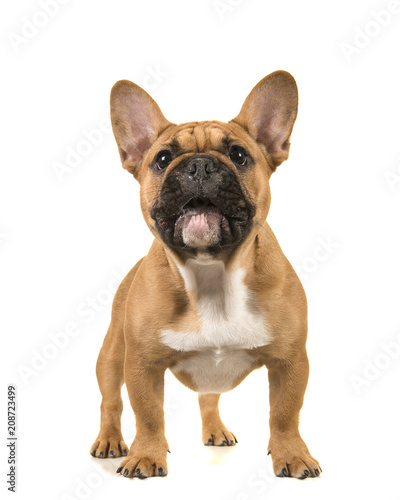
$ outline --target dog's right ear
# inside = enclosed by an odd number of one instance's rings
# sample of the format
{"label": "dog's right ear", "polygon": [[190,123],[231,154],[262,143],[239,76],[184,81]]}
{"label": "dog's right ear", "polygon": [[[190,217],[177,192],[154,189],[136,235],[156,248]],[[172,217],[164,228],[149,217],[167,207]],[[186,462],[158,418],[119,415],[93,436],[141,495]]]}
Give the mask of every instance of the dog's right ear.
{"label": "dog's right ear", "polygon": [[118,145],[122,166],[131,173],[138,179],[139,177],[139,166],[144,155],[163,130],[170,125],[170,122],[165,118],[157,104],[149,95],[147,92],[137,85],[127,80],[120,80],[113,86],[110,97],[112,126],[115,138]]}

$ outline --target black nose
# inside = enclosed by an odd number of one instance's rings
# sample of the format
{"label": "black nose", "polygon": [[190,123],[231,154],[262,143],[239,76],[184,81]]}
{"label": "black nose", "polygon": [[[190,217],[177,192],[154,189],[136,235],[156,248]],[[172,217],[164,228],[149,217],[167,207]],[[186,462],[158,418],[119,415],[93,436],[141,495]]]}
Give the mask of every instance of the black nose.
{"label": "black nose", "polygon": [[187,164],[185,169],[190,179],[198,180],[208,179],[212,173],[219,171],[219,164],[216,158],[209,156],[195,156],[190,159]]}

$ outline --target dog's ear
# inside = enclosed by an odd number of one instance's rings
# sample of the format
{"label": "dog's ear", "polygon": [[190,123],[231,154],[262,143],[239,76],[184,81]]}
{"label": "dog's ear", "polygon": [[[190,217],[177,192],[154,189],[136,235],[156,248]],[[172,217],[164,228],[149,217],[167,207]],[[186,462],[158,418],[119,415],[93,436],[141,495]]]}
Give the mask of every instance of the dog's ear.
{"label": "dog's ear", "polygon": [[263,78],[253,89],[245,101],[238,116],[232,120],[242,126],[260,143],[264,145],[271,159],[273,170],[289,157],[290,137],[297,114],[298,104],[298,94],[296,82],[290,73],[283,71],[277,71]]}
{"label": "dog's ear", "polygon": [[139,177],[139,166],[144,154],[150,147],[160,134],[170,123],[164,116],[157,104],[141,87],[127,80],[120,80],[112,87],[110,100],[111,108],[111,118],[112,126],[115,138],[118,145],[120,156],[123,167],[130,172],[137,178]]}

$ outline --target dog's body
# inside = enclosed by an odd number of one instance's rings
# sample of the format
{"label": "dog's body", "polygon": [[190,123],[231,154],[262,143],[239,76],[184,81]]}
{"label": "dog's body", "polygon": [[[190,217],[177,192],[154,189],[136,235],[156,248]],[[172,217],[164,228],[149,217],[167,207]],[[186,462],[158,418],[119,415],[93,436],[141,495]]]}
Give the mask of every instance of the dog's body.
{"label": "dog's body", "polygon": [[[141,183],[141,205],[144,217],[155,238],[148,255],[136,264],[119,287],[114,300],[111,324],[98,359],[97,374],[103,398],[101,410],[101,430],[90,452],[97,457],[128,455],[117,470],[127,476],[144,477],[167,474],[166,457],[168,446],[164,433],[163,397],[164,372],[168,367],[182,383],[198,393],[203,426],[203,443],[209,445],[233,445],[237,439],[222,423],[218,410],[219,395],[234,388],[255,368],[267,365],[270,385],[270,450],[276,475],[302,478],[320,475],[319,463],[311,457],[298,431],[298,419],[308,378],[308,361],[305,347],[307,332],[307,306],[303,288],[265,220],[270,204],[269,176],[288,155],[290,134],[297,114],[297,89],[293,78],[287,72],[276,72],[263,79],[252,91],[237,118],[227,124],[215,121],[173,125],[166,120],[156,104],[142,89],[127,81],[117,82],[111,94],[112,123],[123,164]],[[120,389],[125,381],[136,418],[137,433],[129,452],[121,434],[120,419],[122,408]]]}

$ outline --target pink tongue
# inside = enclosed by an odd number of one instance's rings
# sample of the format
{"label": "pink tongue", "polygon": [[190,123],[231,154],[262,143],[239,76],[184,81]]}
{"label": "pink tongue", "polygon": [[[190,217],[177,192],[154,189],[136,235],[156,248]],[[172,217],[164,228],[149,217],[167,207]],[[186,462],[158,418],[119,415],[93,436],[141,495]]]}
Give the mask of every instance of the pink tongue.
{"label": "pink tongue", "polygon": [[209,227],[206,214],[200,213],[192,216],[187,226],[186,230],[195,238],[201,240],[206,239],[207,235],[209,231]]}
{"label": "pink tongue", "polygon": [[201,247],[214,245],[218,243],[220,236],[220,232],[221,214],[217,212],[209,210],[183,216],[181,221],[177,224],[178,228],[182,223],[182,238],[185,244],[190,247]]}

